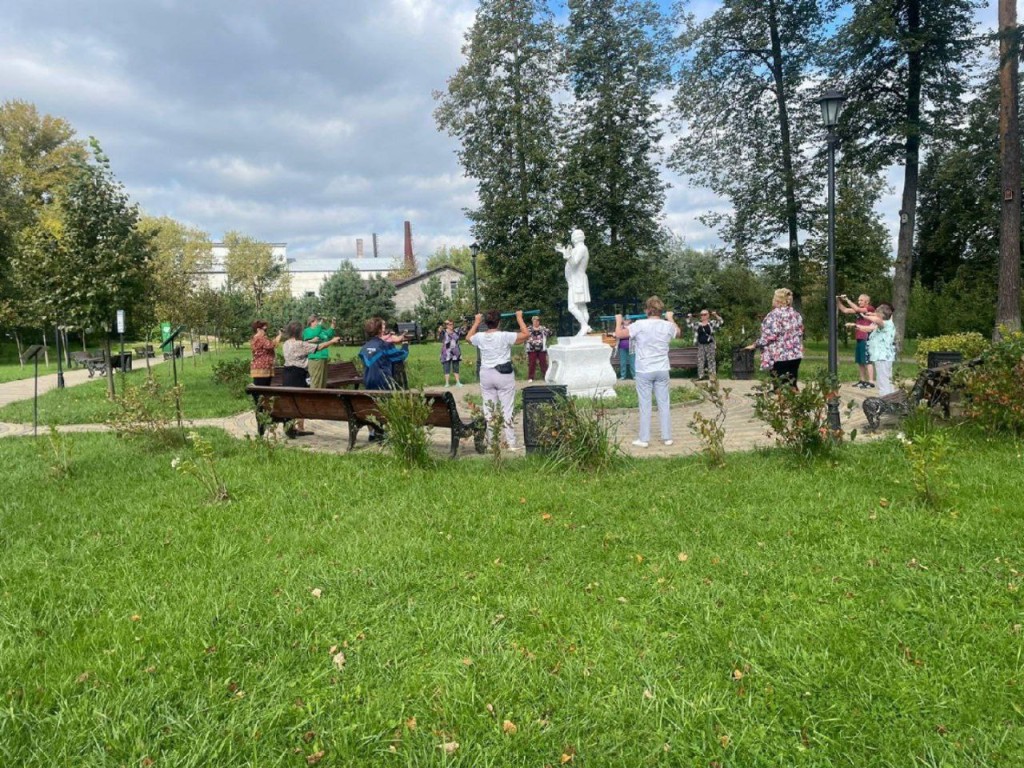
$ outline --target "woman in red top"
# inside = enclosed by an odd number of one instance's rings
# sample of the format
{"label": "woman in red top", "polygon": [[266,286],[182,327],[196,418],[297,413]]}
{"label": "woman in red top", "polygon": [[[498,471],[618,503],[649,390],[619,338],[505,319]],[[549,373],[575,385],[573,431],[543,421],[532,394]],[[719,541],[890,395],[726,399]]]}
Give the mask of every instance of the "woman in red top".
{"label": "woman in red top", "polygon": [[256,320],[250,325],[254,333],[250,343],[252,352],[251,373],[253,385],[270,386],[274,372],[275,356],[275,348],[281,340],[280,332],[273,340],[266,335],[267,322],[263,320]]}

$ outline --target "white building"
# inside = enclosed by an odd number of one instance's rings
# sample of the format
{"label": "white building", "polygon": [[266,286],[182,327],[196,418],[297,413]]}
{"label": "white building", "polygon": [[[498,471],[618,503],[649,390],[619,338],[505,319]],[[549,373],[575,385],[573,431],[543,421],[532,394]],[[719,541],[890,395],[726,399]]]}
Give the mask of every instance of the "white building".
{"label": "white building", "polygon": [[[213,257],[211,271],[207,273],[209,285],[213,290],[221,290],[227,286],[227,276],[225,262],[229,249],[223,242],[212,243],[211,251]],[[286,243],[269,243],[274,258],[288,263]]]}

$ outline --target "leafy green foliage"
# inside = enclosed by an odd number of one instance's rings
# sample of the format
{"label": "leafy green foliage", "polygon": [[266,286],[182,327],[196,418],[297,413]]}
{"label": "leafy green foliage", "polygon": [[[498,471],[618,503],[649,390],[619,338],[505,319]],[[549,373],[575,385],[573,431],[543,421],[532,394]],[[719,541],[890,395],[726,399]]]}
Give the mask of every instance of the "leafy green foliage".
{"label": "leafy green foliage", "polygon": [[229,359],[215,361],[212,366],[212,375],[215,382],[226,387],[233,397],[243,399],[247,397],[245,390],[246,386],[251,382],[251,366],[249,361],[244,359]]}
{"label": "leafy green foliage", "polygon": [[964,415],[989,429],[1020,435],[1024,433],[1024,343],[1024,333],[1015,332],[1003,334],[1000,340],[986,347],[983,359],[980,364],[971,368],[964,368],[956,377],[957,383],[962,387],[964,396],[962,404]]}
{"label": "leafy green foliage", "polygon": [[209,318],[207,298],[207,273],[211,270],[213,261],[211,240],[205,232],[185,225],[167,217],[155,218],[142,217],[138,229],[150,237],[153,253],[150,268],[151,293],[153,304],[152,313],[156,322],[169,321],[175,326],[185,325],[191,328],[201,328]]}
{"label": "leafy green foliage", "polygon": [[143,437],[162,439],[167,437],[177,412],[177,403],[181,393],[181,387],[166,386],[154,377],[146,377],[138,385],[127,380],[122,387],[120,395],[115,399],[115,408],[107,421],[108,426],[119,436],[132,438]]}
{"label": "leafy green foliage", "polygon": [[989,343],[980,333],[972,332],[950,334],[931,338],[919,339],[915,354],[915,361],[922,367],[926,366],[928,353],[944,351],[961,352],[965,361],[981,355],[987,348]]}
{"label": "leafy green foliage", "polygon": [[394,317],[394,285],[385,278],[373,278],[365,282],[351,263],[344,260],[339,270],[326,279],[320,289],[321,308],[323,313],[337,320],[336,330],[343,336],[363,337],[363,324],[368,317],[379,316],[388,319]]}
{"label": "leafy green foliage", "polygon": [[439,128],[459,140],[458,157],[466,175],[476,180],[479,205],[468,211],[475,237],[487,259],[479,261],[483,305],[538,307],[552,306],[558,301],[562,263],[552,249],[557,238],[554,217],[558,205],[555,192],[558,146],[554,97],[560,87],[557,35],[551,12],[544,0],[481,0],[463,46],[465,61],[449,81],[446,90],[435,94],[438,104],[434,117]]}
{"label": "leafy green foliage", "polygon": [[802,458],[810,458],[829,455],[842,444],[843,431],[830,429],[827,422],[827,402],[838,386],[825,370],[820,369],[813,374],[797,389],[784,384],[776,387],[770,382],[754,389],[754,412],[756,417],[767,424],[770,436],[774,437],[778,445],[792,451]]}
{"label": "leafy green foliage", "polygon": [[695,411],[688,425],[690,429],[701,441],[702,453],[710,467],[717,468],[725,465],[725,423],[728,411],[728,401],[732,388],[720,386],[718,379],[712,379],[707,382],[700,382],[696,384],[697,389],[704,395],[705,401],[711,404],[714,409],[710,416]]}
{"label": "leafy green foliage", "polygon": [[911,481],[919,501],[930,507],[938,507],[955,486],[950,479],[952,453],[954,446],[954,440],[950,432],[937,426],[932,413],[926,406],[921,406],[903,422],[903,431],[894,436],[903,453],[906,462],[910,469]]}
{"label": "leafy green foliage", "polygon": [[228,250],[224,265],[227,276],[227,286],[229,290],[239,291],[251,301],[257,314],[261,313],[264,302],[274,294],[289,295],[290,277],[285,262],[274,255],[272,247],[249,236],[233,231],[224,235],[224,244]]}

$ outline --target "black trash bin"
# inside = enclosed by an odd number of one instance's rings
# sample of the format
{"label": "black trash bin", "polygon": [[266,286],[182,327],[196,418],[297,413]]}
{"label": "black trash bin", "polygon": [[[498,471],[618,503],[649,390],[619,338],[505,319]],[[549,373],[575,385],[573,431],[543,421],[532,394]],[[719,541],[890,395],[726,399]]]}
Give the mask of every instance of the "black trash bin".
{"label": "black trash bin", "polygon": [[527,453],[532,453],[541,449],[541,444],[539,432],[540,424],[540,407],[554,403],[559,398],[566,398],[568,388],[564,385],[537,385],[525,387],[522,391],[523,415],[523,431],[524,443]]}
{"label": "black trash bin", "polygon": [[754,350],[749,350],[744,347],[735,347],[732,352],[732,378],[738,380],[749,380],[754,378]]}
{"label": "black trash bin", "polygon": [[960,364],[963,360],[963,356],[961,352],[957,351],[938,351],[927,353],[927,368],[935,368],[941,366]]}
{"label": "black trash bin", "polygon": [[124,372],[131,372],[132,368],[133,352],[126,351],[125,353],[115,352],[111,353],[110,361],[112,370],[121,370]]}

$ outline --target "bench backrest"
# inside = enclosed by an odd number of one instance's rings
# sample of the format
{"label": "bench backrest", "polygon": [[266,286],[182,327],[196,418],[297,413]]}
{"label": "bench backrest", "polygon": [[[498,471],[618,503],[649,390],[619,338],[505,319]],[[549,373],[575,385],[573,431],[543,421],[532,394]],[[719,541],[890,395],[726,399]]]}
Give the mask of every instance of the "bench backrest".
{"label": "bench backrest", "polygon": [[[304,418],[346,421],[352,418],[360,422],[375,420],[384,423],[384,419],[378,407],[378,399],[394,395],[393,391],[338,390],[285,387],[250,387],[248,392],[273,399],[272,417],[285,420]],[[453,396],[448,392],[424,392],[423,396],[430,409],[426,423],[431,426],[450,428],[459,418]]]}
{"label": "bench backrest", "polygon": [[[340,361],[328,363],[326,380],[328,389],[336,388],[345,384],[362,384],[362,375],[352,361]],[[283,366],[275,366],[271,385],[280,387],[283,382]]]}

